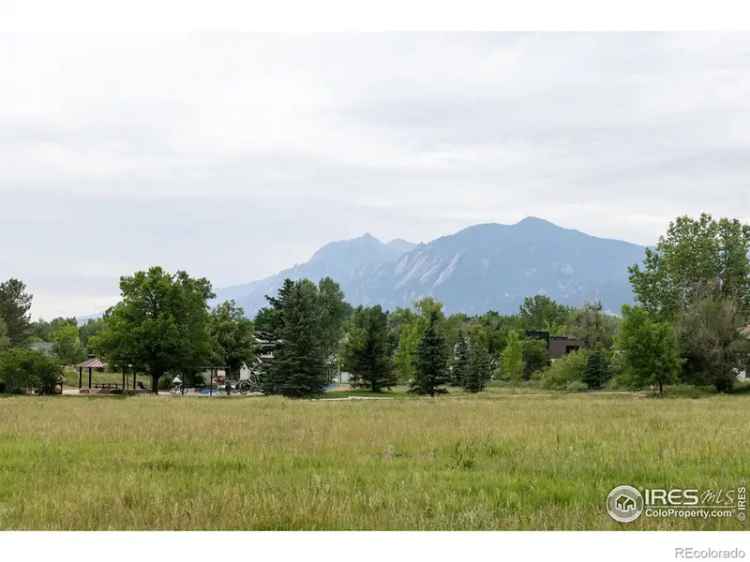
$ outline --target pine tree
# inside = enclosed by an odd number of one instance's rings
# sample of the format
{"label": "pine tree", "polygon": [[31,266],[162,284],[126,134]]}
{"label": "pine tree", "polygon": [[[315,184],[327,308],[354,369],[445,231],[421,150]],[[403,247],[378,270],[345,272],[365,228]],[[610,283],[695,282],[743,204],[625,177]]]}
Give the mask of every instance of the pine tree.
{"label": "pine tree", "polygon": [[608,360],[606,353],[600,350],[597,350],[590,353],[583,373],[582,380],[590,389],[599,389],[609,380],[610,374]]}
{"label": "pine tree", "polygon": [[5,322],[6,334],[11,346],[18,346],[23,344],[29,335],[31,326],[29,311],[31,307],[32,297],[26,290],[25,284],[18,279],[12,278],[0,284],[0,318]]}
{"label": "pine tree", "polygon": [[353,386],[368,387],[374,392],[379,392],[386,388],[394,386],[397,382],[388,353],[388,317],[379,306],[368,308],[358,307],[353,316],[348,340],[345,345],[344,354],[344,364],[346,369],[351,372],[353,377],[351,381]]}
{"label": "pine tree", "polygon": [[274,359],[280,393],[286,396],[302,396],[321,393],[327,381],[327,371],[325,353],[320,336],[320,311],[316,286],[308,280],[302,280],[295,283],[289,301],[288,308],[284,311],[281,335],[281,344],[277,355]]}
{"label": "pine tree", "polygon": [[419,342],[415,359],[415,377],[411,384],[411,391],[421,394],[428,394],[433,396],[437,393],[445,392],[445,388],[440,388],[450,380],[447,374],[447,357],[444,338],[438,328],[438,311],[431,311],[428,318],[428,322]]}
{"label": "pine tree", "polygon": [[456,345],[454,349],[454,353],[451,377],[451,382],[453,386],[464,387],[469,371],[469,347],[463,331],[459,332],[459,333]]}
{"label": "pine tree", "polygon": [[479,392],[484,390],[490,378],[490,357],[486,347],[479,339],[471,341],[469,348],[469,364],[468,373],[463,385],[465,390],[469,392]]}

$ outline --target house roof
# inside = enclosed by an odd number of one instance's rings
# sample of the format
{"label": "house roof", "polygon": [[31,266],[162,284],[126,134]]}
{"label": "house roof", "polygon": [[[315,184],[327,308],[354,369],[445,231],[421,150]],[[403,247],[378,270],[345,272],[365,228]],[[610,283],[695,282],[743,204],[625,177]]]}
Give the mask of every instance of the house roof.
{"label": "house roof", "polygon": [[82,368],[105,368],[106,364],[99,359],[95,357],[96,358],[91,358],[77,365],[77,367]]}

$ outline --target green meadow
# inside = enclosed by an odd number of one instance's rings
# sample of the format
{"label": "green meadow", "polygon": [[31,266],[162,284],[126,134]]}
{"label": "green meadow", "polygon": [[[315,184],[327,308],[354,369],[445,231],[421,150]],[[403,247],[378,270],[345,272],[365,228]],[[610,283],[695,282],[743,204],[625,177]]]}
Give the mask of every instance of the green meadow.
{"label": "green meadow", "polygon": [[749,466],[750,395],[655,398],[633,393],[549,393],[492,387],[488,392],[471,396],[455,393],[434,398],[415,398],[397,391],[390,400],[293,400],[274,397],[180,398],[163,396],[105,397],[0,397],[0,528],[52,530],[175,529],[309,530],[676,529],[745,529],[738,520],[641,519],[629,525],[612,522],[605,509],[605,497],[614,486],[728,488],[746,481]]}

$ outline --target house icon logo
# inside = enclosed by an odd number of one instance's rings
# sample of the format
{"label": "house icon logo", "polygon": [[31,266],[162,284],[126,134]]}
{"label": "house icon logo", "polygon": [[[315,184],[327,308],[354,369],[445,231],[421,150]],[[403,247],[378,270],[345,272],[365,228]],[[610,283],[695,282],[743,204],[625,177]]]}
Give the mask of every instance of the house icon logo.
{"label": "house icon logo", "polygon": [[637,489],[628,485],[616,486],[609,494],[606,502],[608,514],[616,521],[623,523],[629,523],[635,521],[641,515],[644,505],[643,497]]}

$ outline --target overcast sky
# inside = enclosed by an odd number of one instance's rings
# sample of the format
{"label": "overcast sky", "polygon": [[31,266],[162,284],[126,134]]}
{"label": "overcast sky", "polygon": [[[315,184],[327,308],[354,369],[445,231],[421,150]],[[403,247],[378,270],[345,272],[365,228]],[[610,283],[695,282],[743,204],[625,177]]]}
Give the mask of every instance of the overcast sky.
{"label": "overcast sky", "polygon": [[35,296],[33,316],[83,315],[101,310],[117,300],[117,277],[156,263],[210,278],[216,287],[250,281],[304,260],[324,243],[369,232],[385,241],[397,237],[424,242],[480,222],[513,223],[530,214],[591,234],[653,244],[673,216],[703,211],[750,220],[750,34],[471,34],[259,35],[3,35],[0,44],[0,280],[14,275],[26,281]]}

